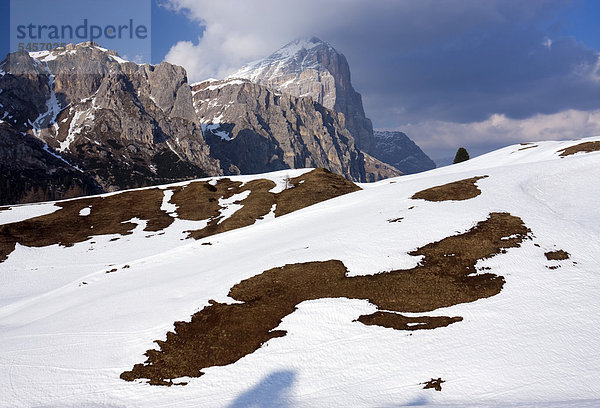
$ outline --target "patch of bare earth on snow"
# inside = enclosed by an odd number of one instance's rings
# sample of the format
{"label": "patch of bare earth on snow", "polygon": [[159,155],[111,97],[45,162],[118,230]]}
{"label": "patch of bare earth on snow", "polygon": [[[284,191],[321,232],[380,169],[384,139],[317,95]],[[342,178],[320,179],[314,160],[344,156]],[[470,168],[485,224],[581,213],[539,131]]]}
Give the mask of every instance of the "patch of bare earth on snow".
{"label": "patch of bare earth on snow", "polygon": [[600,151],[600,141],[595,141],[591,142],[586,142],[557,151],[559,152],[561,157],[565,157],[571,155],[581,152],[590,153],[588,152]]}
{"label": "patch of bare earth on snow", "polygon": [[[196,181],[181,187],[169,188],[174,192],[169,202],[177,206],[177,218],[194,221],[207,220],[209,225],[200,230],[189,231],[189,237],[199,239],[227,231],[251,225],[271,212],[275,204],[275,216],[281,216],[317,203],[359,190],[358,186],[342,177],[324,169],[317,169],[289,181],[289,188],[279,193],[270,192],[276,185],[272,180],[258,179],[245,184],[227,179],[221,179],[214,185],[207,181]],[[123,236],[131,234],[138,224],[131,220],[147,221],[145,232],[160,232],[172,224],[176,219],[161,208],[166,190],[152,188],[143,190],[128,191],[104,197],[91,197],[57,202],[58,210],[51,214],[0,226],[0,262],[4,261],[14,250],[17,243],[29,247],[44,247],[52,245],[71,246],[96,236],[117,234]],[[225,200],[249,190],[249,197],[235,203],[244,206],[226,219],[222,216],[220,200]]]}
{"label": "patch of bare earth on snow", "polygon": [[433,187],[416,193],[410,198],[435,202],[446,201],[460,201],[474,198],[480,195],[481,193],[476,184],[476,182],[489,176],[480,176],[454,182],[439,186]]}
{"label": "patch of bare earth on snow", "polygon": [[423,313],[450,306],[493,296],[500,292],[505,282],[503,277],[490,273],[478,274],[475,266],[478,261],[503,253],[509,248],[519,247],[530,232],[521,219],[506,213],[493,213],[467,232],[429,244],[409,254],[424,257],[418,266],[409,270],[399,270],[367,276],[347,276],[347,269],[341,261],[335,260],[287,265],[265,271],[232,287],[228,296],[240,303],[227,304],[210,301],[211,305],[193,315],[189,322],[174,322],[174,331],[167,333],[166,341],[157,340],[158,349],[146,351],[147,360],[122,373],[121,378],[125,380],[146,379],[153,385],[172,385],[172,380],[182,377],[199,377],[207,367],[228,365],[255,351],[271,339],[285,335],[286,331],[276,330],[284,317],[292,313],[301,302],[326,298],[365,299],[378,307],[379,311],[359,317],[358,321],[367,325],[376,325],[401,330],[433,329],[461,321],[462,317],[405,317],[401,313]]}

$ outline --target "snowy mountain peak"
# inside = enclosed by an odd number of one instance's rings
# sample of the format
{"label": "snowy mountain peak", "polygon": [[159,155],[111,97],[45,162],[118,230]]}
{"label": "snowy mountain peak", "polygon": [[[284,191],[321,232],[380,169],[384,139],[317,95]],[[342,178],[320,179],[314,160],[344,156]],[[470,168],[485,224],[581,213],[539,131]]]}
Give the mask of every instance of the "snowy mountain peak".
{"label": "snowy mountain peak", "polygon": [[271,55],[269,58],[292,58],[310,51],[319,48],[327,49],[332,52],[337,54],[337,51],[329,44],[314,36],[309,37],[302,37],[290,42]]}
{"label": "snowy mountain peak", "polygon": [[278,76],[292,73],[299,74],[308,69],[319,71],[328,71],[327,63],[332,59],[332,56],[344,58],[332,46],[316,37],[313,36],[309,37],[304,37],[293,40],[266,58],[252,62],[243,67],[238,71],[227,78],[243,78],[259,83],[267,77],[272,79]]}
{"label": "snowy mountain peak", "polygon": [[347,128],[356,141],[359,148],[368,153],[373,149],[373,133],[371,121],[366,118],[363,107],[361,95],[352,88],[350,69],[345,56],[337,51],[329,44],[316,37],[312,36],[297,39],[287,44],[266,58],[248,64],[227,78],[242,78],[277,91],[298,97],[311,97],[318,103],[328,108],[344,114]]}
{"label": "snowy mountain peak", "polygon": [[113,61],[120,63],[130,62],[120,57],[117,51],[106,49],[94,42],[85,42],[77,44],[69,44],[64,47],[62,47],[52,50],[47,50],[35,52],[28,52],[29,56],[39,61],[44,62],[52,61],[61,56],[78,54],[79,51],[84,50],[88,53],[97,54],[103,54]]}

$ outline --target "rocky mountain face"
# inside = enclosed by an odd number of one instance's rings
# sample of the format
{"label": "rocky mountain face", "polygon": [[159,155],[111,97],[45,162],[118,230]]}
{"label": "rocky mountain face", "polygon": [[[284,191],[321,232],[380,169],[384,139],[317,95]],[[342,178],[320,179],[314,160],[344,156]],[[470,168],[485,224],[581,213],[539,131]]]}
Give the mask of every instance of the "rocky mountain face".
{"label": "rocky mountain face", "polygon": [[279,94],[266,87],[245,80],[235,79],[200,83],[193,87],[194,105],[213,155],[220,160],[227,174],[252,174],[289,168],[322,167],[343,175],[348,179],[361,182],[400,175],[398,171],[374,159],[381,170],[376,174],[365,170],[365,155],[355,147],[354,140],[346,127],[344,116],[318,103],[310,97],[297,97],[287,94]]}
{"label": "rocky mountain face", "polygon": [[364,163],[366,178],[366,182],[374,182],[389,178],[395,177],[405,174],[393,166],[381,161],[370,155],[366,153],[363,153],[364,159]]}
{"label": "rocky mountain face", "polygon": [[405,174],[411,174],[426,171],[436,168],[436,164],[404,133],[397,131],[387,131],[377,130],[374,132],[375,140],[375,145],[373,155],[390,164]]}
{"label": "rocky mountain face", "polygon": [[373,149],[373,127],[371,122],[365,115],[361,95],[352,87],[350,68],[345,56],[339,53],[330,45],[315,37],[296,39],[265,59],[249,64],[233,74],[229,78],[243,78],[258,84],[264,85],[277,91],[299,97],[310,96],[318,103],[328,108],[344,114],[347,128],[355,139],[357,147],[366,153],[371,153]]}
{"label": "rocky mountain face", "polygon": [[[191,93],[184,69],[167,63],[156,66],[140,65],[122,60],[116,53],[103,49],[91,42],[54,51],[34,53],[18,52],[10,55],[0,66],[2,73],[0,80],[0,110],[4,111],[4,120],[15,131],[22,135],[34,136],[46,145],[46,149],[90,175],[105,192],[210,175],[222,174],[218,161],[210,157],[210,151],[202,136],[201,128],[193,108]],[[6,126],[0,132],[7,133]]]}
{"label": "rocky mountain face", "polygon": [[[358,149],[372,156],[366,162],[369,179],[377,180],[381,177],[388,177],[394,167],[404,173],[411,173],[431,169],[433,162],[404,134],[390,137],[374,134],[372,123],[365,115],[361,96],[352,86],[349,64],[344,56],[327,43],[315,37],[296,39],[266,58],[249,64],[230,76],[229,79],[242,78],[255,83],[264,85],[279,92],[301,97],[309,97],[327,108],[332,109],[344,115],[346,127],[354,138]],[[384,167],[381,162],[388,163]]]}

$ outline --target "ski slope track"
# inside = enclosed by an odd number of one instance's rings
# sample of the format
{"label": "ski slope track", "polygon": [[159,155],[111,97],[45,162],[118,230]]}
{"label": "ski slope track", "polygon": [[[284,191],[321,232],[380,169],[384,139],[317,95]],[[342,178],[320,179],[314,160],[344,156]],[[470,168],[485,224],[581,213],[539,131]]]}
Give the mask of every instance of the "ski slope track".
{"label": "ski slope track", "polygon": [[[454,407],[600,407],[600,295],[600,137],[571,141],[540,142],[511,146],[456,165],[369,184],[351,185],[318,170],[289,170],[261,175],[206,179],[80,199],[0,208],[0,407],[386,407],[413,406]],[[164,356],[182,359],[186,365],[164,366]],[[257,324],[226,325],[240,316]]]}

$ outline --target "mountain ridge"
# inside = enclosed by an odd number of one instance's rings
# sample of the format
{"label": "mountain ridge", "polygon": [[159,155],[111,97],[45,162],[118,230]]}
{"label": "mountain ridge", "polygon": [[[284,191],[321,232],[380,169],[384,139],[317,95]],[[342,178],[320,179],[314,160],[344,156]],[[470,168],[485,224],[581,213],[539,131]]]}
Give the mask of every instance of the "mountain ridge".
{"label": "mountain ridge", "polygon": [[285,168],[322,167],[343,175],[350,180],[363,182],[401,175],[399,171],[372,158],[356,148],[354,139],[346,128],[344,116],[315,102],[311,97],[297,97],[284,93],[278,93],[265,86],[240,79],[196,83],[193,88],[194,105],[212,152],[232,174],[248,174],[279,170]]}
{"label": "mountain ridge", "polygon": [[[332,46],[314,37],[294,41],[272,55],[284,65],[298,57],[299,76],[309,67],[318,69],[303,79],[300,87],[315,88],[315,74],[327,84],[320,99],[311,93],[298,97],[265,85],[260,92],[231,79],[221,82],[237,86],[237,96],[220,91],[200,99],[197,92],[207,93],[215,83],[189,85],[184,68],[164,62],[158,65],[138,64],[124,60],[115,52],[93,43],[70,44],[57,50],[29,53],[23,51],[11,54],[0,64],[0,104],[3,123],[25,136],[39,139],[43,144],[41,154],[59,159],[68,167],[61,185],[51,185],[44,196],[14,189],[1,200],[4,204],[32,200],[34,196],[41,200],[69,197],[76,192],[69,185],[83,186],[79,173],[85,173],[86,191],[111,191],[221,174],[258,173],[286,168],[323,167],[343,175],[351,180],[363,182],[398,176],[401,172],[360,148],[360,139],[374,142],[372,126],[364,114],[361,97],[352,87],[348,62]],[[229,119],[228,130],[250,136],[229,139],[213,108],[235,103],[238,115]],[[27,157],[11,152],[17,159],[11,167],[30,175]],[[11,184],[6,171],[3,184]],[[260,100],[264,96],[271,100],[270,105]],[[15,149],[14,144],[5,144],[6,148]],[[249,123],[242,117],[253,118]],[[240,89],[247,93],[242,98]]]}
{"label": "mountain ridge", "polygon": [[374,132],[374,155],[383,161],[393,166],[405,174],[412,174],[429,170],[436,168],[436,163],[427,156],[416,143],[409,138],[404,132],[377,129]]}
{"label": "mountain ridge", "polygon": [[221,173],[218,162],[211,158],[192,105],[191,94],[184,68],[165,63],[154,66],[147,64],[141,65],[121,60],[114,52],[104,49],[93,43],[84,43],[77,45],[69,45],[62,50],[30,54],[23,51],[11,54],[1,63],[5,74],[0,79],[0,103],[12,119],[10,125],[18,132],[38,138],[67,162],[90,174],[105,192],[120,189]]}

